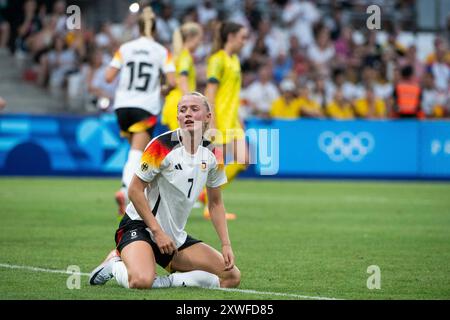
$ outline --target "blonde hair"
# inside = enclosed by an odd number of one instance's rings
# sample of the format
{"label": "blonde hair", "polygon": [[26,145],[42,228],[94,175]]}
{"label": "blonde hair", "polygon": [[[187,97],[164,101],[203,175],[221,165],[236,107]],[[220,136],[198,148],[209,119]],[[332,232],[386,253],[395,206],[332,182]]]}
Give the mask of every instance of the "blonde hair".
{"label": "blonde hair", "polygon": [[143,9],[141,14],[139,18],[139,28],[141,35],[143,35],[147,37],[151,37],[156,26],[155,19],[156,17],[151,7],[149,6],[148,6]]}
{"label": "blonde hair", "polygon": [[203,95],[203,94],[199,92],[193,91],[194,92],[190,92],[182,96],[178,103],[177,109],[179,109],[179,103],[180,103],[182,98],[188,96],[195,96],[201,98],[203,104],[209,113],[210,111],[211,113],[211,108],[209,103],[207,97]]}
{"label": "blonde hair", "polygon": [[193,22],[188,22],[184,24],[181,27],[176,29],[173,34],[173,38],[172,43],[174,55],[176,57],[178,57],[182,50],[184,45],[185,41],[190,38],[196,36],[202,32],[202,28],[200,24]]}

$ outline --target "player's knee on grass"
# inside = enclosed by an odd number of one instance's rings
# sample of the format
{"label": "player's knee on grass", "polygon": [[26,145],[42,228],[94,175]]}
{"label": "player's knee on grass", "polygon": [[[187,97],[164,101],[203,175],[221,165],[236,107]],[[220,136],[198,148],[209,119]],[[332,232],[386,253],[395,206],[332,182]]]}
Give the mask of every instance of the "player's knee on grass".
{"label": "player's knee on grass", "polygon": [[153,286],[154,277],[152,277],[147,274],[139,273],[135,273],[137,274],[129,274],[129,279],[128,277],[129,284],[129,288],[132,289],[149,289]]}
{"label": "player's knee on grass", "polygon": [[239,269],[235,266],[234,266],[232,270],[224,272],[224,273],[219,276],[220,280],[220,287],[225,288],[235,288],[239,286],[241,278],[241,274]]}

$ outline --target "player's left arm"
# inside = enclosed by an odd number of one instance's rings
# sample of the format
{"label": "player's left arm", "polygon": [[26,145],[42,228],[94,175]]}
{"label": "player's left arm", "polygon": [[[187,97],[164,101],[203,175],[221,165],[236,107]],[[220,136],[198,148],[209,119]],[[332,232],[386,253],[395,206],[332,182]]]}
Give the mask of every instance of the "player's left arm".
{"label": "player's left arm", "polygon": [[224,258],[225,264],[225,270],[230,270],[233,268],[235,260],[228,232],[227,222],[225,216],[226,213],[221,193],[221,187],[207,187],[208,201],[208,205],[211,218],[213,224],[215,228],[221,242],[222,246],[222,254]]}

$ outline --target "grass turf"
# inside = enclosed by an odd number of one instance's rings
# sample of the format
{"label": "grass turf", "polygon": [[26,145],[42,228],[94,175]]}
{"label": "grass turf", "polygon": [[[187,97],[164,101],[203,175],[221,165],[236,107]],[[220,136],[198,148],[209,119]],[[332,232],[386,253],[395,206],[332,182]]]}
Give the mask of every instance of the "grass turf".
{"label": "grass turf", "polygon": [[[238,220],[229,222],[229,229],[237,264],[242,273],[241,289],[311,296],[320,296],[347,299],[450,299],[450,184],[438,183],[287,181],[241,180],[233,183],[223,191],[227,211],[238,213]],[[11,179],[1,178],[0,183],[0,264],[22,265],[60,270],[66,269],[70,265],[78,265],[82,272],[89,273],[105,256],[114,245],[113,237],[117,224],[115,203],[111,199],[120,182],[111,179]],[[101,287],[89,287],[86,276],[82,276],[81,290],[68,290],[66,284],[68,275],[11,269],[0,267],[0,299],[295,299],[296,297],[185,288],[137,291],[121,289],[114,280]],[[187,226],[189,234],[219,248],[219,243],[211,223],[204,220],[199,209],[193,211]],[[372,264],[381,268],[381,290],[369,290],[365,284],[369,276],[367,269]]]}

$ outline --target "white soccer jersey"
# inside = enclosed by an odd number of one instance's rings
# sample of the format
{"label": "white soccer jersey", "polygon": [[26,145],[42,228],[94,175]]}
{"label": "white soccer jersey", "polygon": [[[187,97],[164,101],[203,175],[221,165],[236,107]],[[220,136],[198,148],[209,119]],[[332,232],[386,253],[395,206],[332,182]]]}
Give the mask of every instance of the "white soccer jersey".
{"label": "white soccer jersey", "polygon": [[[141,164],[135,175],[149,184],[145,191],[148,202],[153,213],[164,232],[173,239],[178,249],[185,242],[187,234],[184,230],[188,217],[194,204],[205,185],[209,187],[219,187],[227,182],[222,159],[219,150],[214,148],[209,141],[204,140],[194,155],[190,154],[181,143],[179,129],[167,132],[153,139],[146,148],[142,157]],[[142,220],[131,202],[126,209],[127,215],[133,220]],[[154,242],[154,237],[148,227],[147,229]]]}
{"label": "white soccer jersey", "polygon": [[175,72],[175,67],[170,54],[166,48],[148,37],[141,37],[137,39],[123,44],[115,54],[110,64],[110,66],[121,70],[119,83],[116,91],[114,108],[134,107],[143,109],[155,115],[159,114],[161,110],[160,91],[161,91],[160,78],[161,72],[166,73]]}

